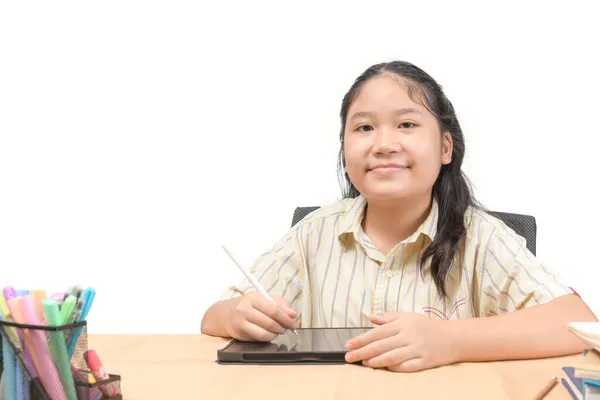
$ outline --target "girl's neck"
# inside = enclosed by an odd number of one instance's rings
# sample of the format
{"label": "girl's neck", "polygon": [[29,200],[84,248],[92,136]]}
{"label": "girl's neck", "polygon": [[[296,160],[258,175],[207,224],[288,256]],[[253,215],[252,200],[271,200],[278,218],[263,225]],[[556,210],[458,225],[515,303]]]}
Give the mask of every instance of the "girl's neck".
{"label": "girl's neck", "polygon": [[428,217],[431,207],[432,201],[431,194],[417,198],[413,198],[382,202],[372,200],[368,202],[362,224],[364,232],[380,251],[386,255],[399,243],[411,236]]}

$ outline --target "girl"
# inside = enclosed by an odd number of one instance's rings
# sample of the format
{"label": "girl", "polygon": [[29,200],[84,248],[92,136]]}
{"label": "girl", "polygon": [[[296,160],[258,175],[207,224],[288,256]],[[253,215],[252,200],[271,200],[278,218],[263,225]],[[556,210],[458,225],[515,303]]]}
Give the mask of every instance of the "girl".
{"label": "girl", "polygon": [[595,317],[582,300],[563,284],[528,251],[524,240],[502,222],[483,211],[477,204],[461,168],[465,151],[463,134],[453,107],[438,84],[426,72],[406,62],[391,62],[371,66],[357,79],[343,99],[341,110],[340,167],[345,183],[343,200],[314,212],[292,228],[278,243],[255,262],[251,271],[277,302],[276,306],[255,292],[247,281],[228,289],[221,300],[208,309],[202,321],[202,333],[247,340],[270,341],[287,329],[302,327],[375,327],[346,343],[348,362],[361,361],[366,366],[397,371],[415,371],[457,362],[545,357],[576,353],[586,346],[566,329],[569,321],[597,321]]}

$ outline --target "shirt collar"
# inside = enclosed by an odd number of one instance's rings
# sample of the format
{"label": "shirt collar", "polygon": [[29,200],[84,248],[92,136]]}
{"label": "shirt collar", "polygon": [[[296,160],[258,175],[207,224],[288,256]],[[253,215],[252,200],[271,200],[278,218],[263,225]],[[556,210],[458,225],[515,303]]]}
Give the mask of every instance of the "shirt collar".
{"label": "shirt collar", "polygon": [[[342,245],[346,244],[348,236],[357,237],[364,215],[365,208],[367,204],[366,198],[360,194],[349,206],[347,210],[340,220],[338,226],[337,235],[338,239]],[[431,209],[427,217],[424,221],[411,236],[403,242],[414,242],[423,234],[433,241],[437,232],[437,227],[439,212],[439,206],[437,200],[433,198]]]}
{"label": "shirt collar", "polygon": [[352,201],[346,211],[341,218],[338,225],[337,235],[338,239],[342,245],[345,245],[348,236],[353,235],[355,239],[358,233],[364,214],[365,207],[367,203],[365,196],[359,195]]}

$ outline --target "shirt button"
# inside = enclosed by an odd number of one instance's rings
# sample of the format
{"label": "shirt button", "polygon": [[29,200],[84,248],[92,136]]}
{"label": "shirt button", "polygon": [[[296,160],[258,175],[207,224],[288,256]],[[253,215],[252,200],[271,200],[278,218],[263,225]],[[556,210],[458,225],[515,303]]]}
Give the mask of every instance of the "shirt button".
{"label": "shirt button", "polygon": [[394,274],[392,269],[388,269],[385,273],[385,275],[388,279],[392,278]]}

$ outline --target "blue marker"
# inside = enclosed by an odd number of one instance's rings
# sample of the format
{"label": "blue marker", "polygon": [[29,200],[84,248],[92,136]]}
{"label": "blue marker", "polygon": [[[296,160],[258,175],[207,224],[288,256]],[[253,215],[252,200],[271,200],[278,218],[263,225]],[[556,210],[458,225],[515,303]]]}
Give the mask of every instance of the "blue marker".
{"label": "blue marker", "polygon": [[[2,377],[4,386],[4,399],[16,399],[18,394],[16,378],[17,379],[15,372],[17,363],[16,358],[9,343],[5,335],[0,335],[2,340],[2,350],[3,366],[4,372]],[[1,314],[0,319],[5,320]]]}
{"label": "blue marker", "polygon": [[[92,305],[96,292],[94,288],[88,287],[84,292],[82,296],[84,302],[83,305],[83,310],[75,322],[81,322],[85,321]],[[82,330],[82,327],[79,327],[74,330],[75,331],[70,339],[69,344],[67,349],[68,353],[69,359],[71,359],[74,353],[76,345]]]}

